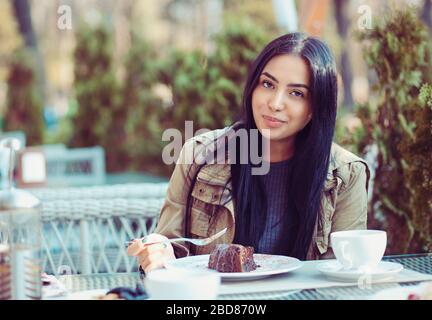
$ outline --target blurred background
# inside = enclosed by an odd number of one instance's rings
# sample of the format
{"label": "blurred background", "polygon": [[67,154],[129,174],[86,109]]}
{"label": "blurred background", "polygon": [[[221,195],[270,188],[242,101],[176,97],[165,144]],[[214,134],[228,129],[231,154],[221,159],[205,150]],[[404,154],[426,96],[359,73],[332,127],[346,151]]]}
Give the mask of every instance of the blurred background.
{"label": "blurred background", "polygon": [[[0,0],[0,121],[1,135],[18,137],[33,154],[33,161],[24,161],[18,181],[24,187],[114,184],[132,182],[165,182],[174,168],[162,163],[162,132],[168,128],[176,128],[184,133],[184,120],[194,120],[194,131],[202,128],[215,129],[230,125],[239,111],[243,87],[249,64],[268,41],[287,32],[302,31],[323,39],[332,49],[337,59],[340,89],[338,119],[335,141],[367,160],[372,170],[369,199],[369,228],[380,228],[389,231],[389,253],[432,252],[432,96],[431,37],[432,31],[431,0],[407,1],[327,0],[97,0]],[[38,152],[43,155],[45,166],[37,168],[38,161],[34,161]],[[46,170],[42,178],[36,172]],[[82,177],[74,181],[75,174]]]}

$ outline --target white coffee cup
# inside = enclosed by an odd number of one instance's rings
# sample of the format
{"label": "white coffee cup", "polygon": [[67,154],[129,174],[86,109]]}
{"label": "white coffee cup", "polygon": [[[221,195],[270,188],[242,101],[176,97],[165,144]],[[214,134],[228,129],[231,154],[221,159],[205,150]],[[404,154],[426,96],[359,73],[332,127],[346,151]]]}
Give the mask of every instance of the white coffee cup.
{"label": "white coffee cup", "polygon": [[342,265],[344,269],[359,269],[363,268],[373,269],[377,267],[383,256],[387,245],[387,235],[385,231],[377,230],[351,230],[349,231],[344,231],[334,232],[330,234],[332,248],[336,258]]}
{"label": "white coffee cup", "polygon": [[194,270],[172,269],[159,269],[151,271],[147,274],[144,280],[145,287],[151,299],[160,300],[212,300],[217,298],[221,280],[219,275],[216,271],[208,270]]}

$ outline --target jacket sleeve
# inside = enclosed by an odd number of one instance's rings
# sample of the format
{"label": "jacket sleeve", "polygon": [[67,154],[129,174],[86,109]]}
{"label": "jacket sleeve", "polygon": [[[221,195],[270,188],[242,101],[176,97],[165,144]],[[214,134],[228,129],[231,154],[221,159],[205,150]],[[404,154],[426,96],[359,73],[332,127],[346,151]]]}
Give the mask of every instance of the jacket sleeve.
{"label": "jacket sleeve", "polygon": [[341,231],[345,230],[366,229],[367,227],[368,190],[369,174],[369,170],[366,163],[358,161],[348,163],[349,169],[349,183],[341,187],[337,199],[335,209],[332,220],[331,232]]}
{"label": "jacket sleeve", "polygon": [[[182,237],[184,236],[184,218],[187,198],[191,184],[192,178],[195,174],[197,165],[192,163],[195,145],[193,137],[185,143],[181,151],[170,180],[165,201],[161,209],[159,220],[155,232],[163,235],[169,238]],[[173,243],[174,251],[177,258],[183,257],[189,255],[189,246],[184,243]]]}

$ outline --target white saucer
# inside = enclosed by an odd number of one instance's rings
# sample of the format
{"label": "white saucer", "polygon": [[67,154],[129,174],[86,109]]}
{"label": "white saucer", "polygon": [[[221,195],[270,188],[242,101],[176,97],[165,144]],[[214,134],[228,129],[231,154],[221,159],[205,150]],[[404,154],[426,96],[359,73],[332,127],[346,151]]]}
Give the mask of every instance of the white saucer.
{"label": "white saucer", "polygon": [[357,282],[361,280],[367,281],[366,277],[370,277],[369,279],[372,281],[383,280],[394,276],[399,273],[403,269],[403,265],[398,263],[381,261],[377,267],[369,271],[361,269],[346,270],[337,260],[333,260],[321,263],[317,267],[318,271],[325,275],[331,280],[347,282]]}

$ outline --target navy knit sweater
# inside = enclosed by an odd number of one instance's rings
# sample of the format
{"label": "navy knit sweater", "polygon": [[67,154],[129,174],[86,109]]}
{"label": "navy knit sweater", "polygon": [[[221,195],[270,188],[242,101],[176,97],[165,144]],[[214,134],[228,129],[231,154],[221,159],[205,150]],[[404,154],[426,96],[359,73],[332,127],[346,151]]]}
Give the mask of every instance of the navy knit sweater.
{"label": "navy knit sweater", "polygon": [[[289,159],[284,161],[274,163],[270,163],[270,171],[265,175],[259,177],[264,188],[265,195],[267,199],[266,225],[262,236],[260,240],[258,248],[256,248],[256,253],[277,254],[286,254],[287,247],[284,247],[284,243],[288,244],[290,233],[289,228],[283,227],[282,220],[283,215],[289,215],[288,195],[288,181],[291,169],[291,160]],[[278,248],[280,244],[282,244],[282,248]]]}

